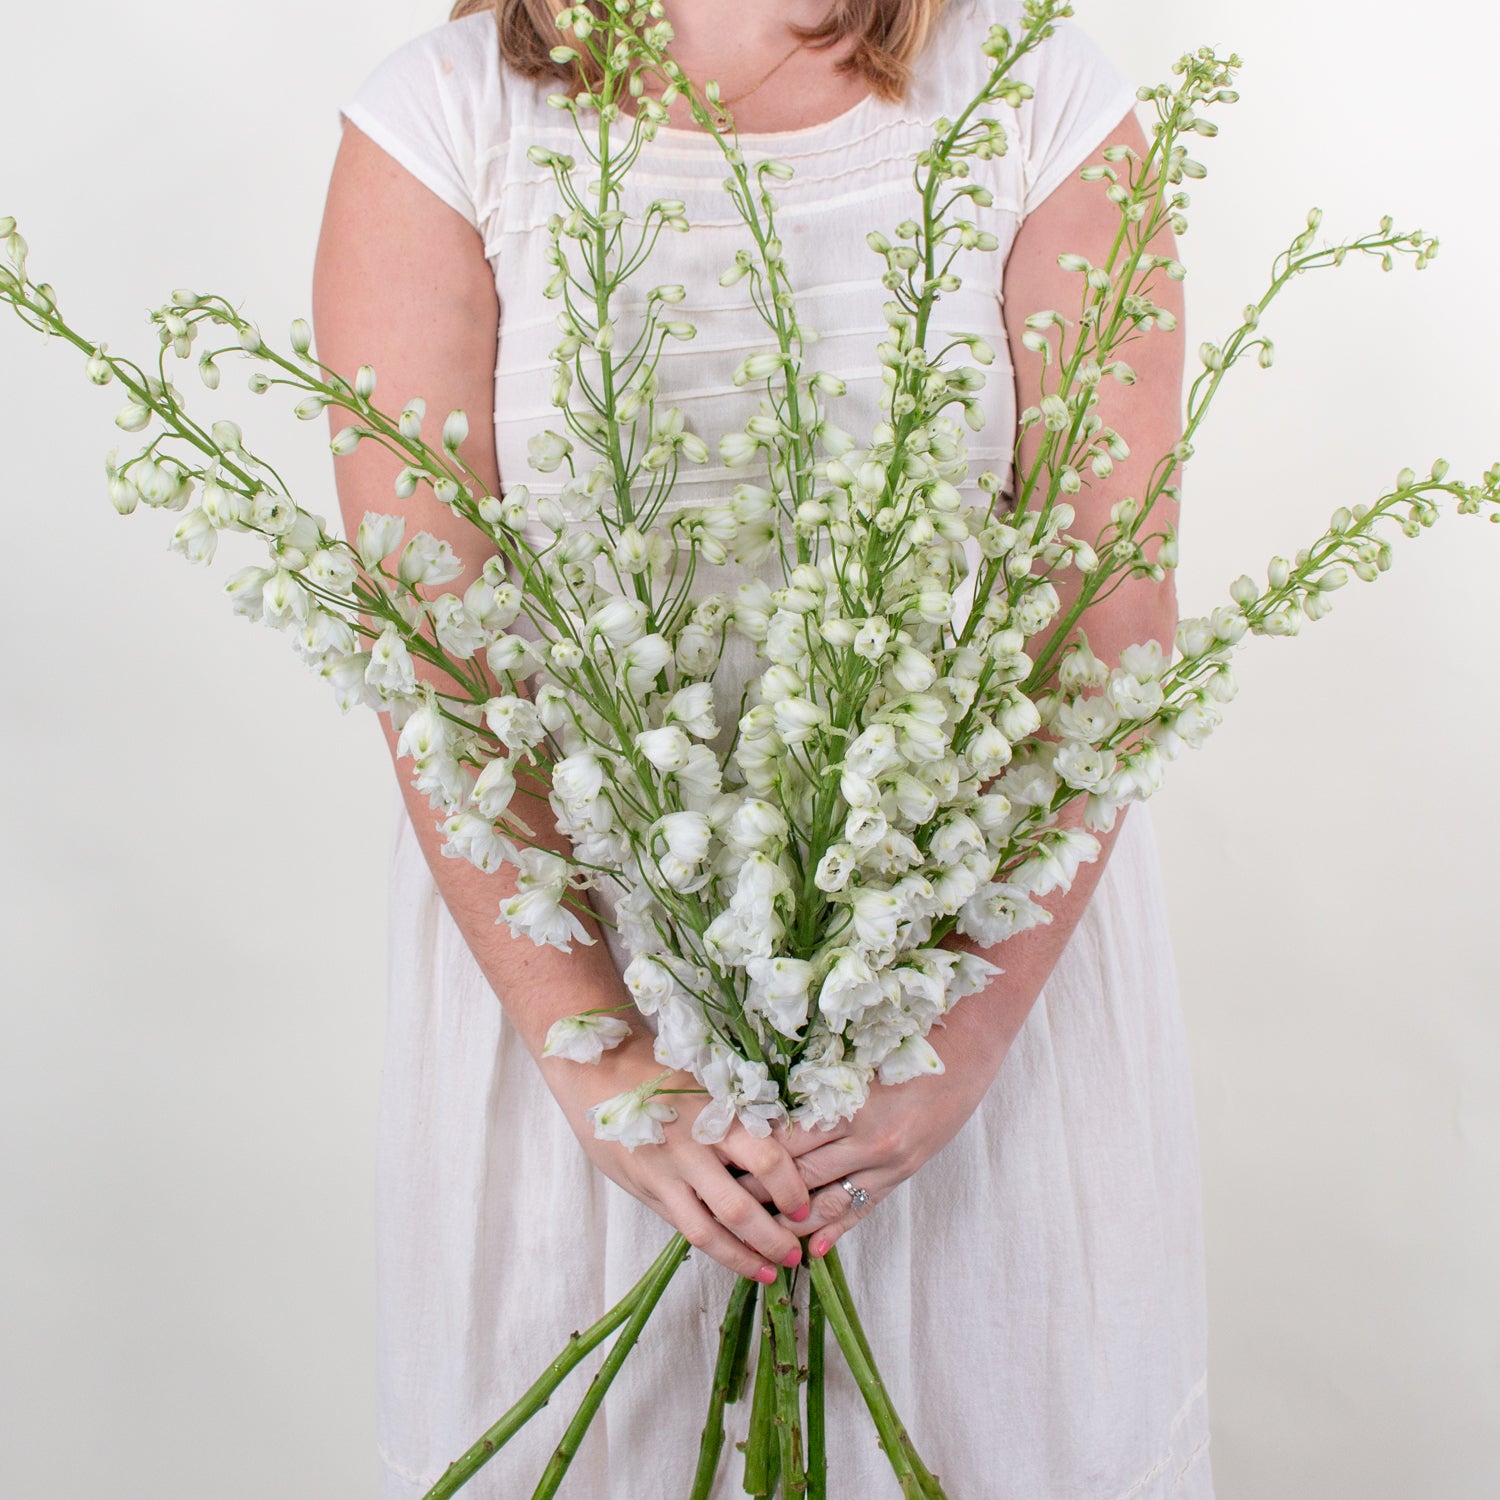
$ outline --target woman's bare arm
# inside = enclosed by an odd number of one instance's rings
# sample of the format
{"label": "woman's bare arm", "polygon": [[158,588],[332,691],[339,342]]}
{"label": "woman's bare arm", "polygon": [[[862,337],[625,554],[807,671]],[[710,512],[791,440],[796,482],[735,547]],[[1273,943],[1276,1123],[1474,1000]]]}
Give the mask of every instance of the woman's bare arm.
{"label": "woman's bare arm", "polygon": [[[426,399],[429,442],[450,410],[463,409],[471,419],[461,455],[494,494],[500,491],[494,432],[493,383],[500,312],[493,272],[475,228],[349,122],[332,173],[315,265],[313,303],[318,355],[347,379],[363,363],[377,370],[376,404],[397,412],[415,395]],[[655,1209],[716,1259],[752,1277],[800,1248],[796,1239],[732,1178],[720,1155],[742,1165],[772,1190],[783,1213],[806,1209],[807,1192],[784,1146],[733,1131],[717,1152],[690,1140],[691,1102],[667,1128],[668,1144],[634,1151],[595,1139],[583,1113],[588,1106],[660,1073],[644,1024],[596,1067],[540,1056],[548,1027],[559,1017],[628,999],[596,922],[588,920],[593,946],[575,945],[570,955],[517,938],[495,920],[498,903],[516,891],[510,867],[487,875],[466,860],[442,855],[437,814],[397,764],[407,810],[443,902],[595,1165]],[[404,500],[393,493],[400,459],[368,441],[336,462],[337,490],[349,536],[367,510],[405,515],[408,536],[422,529],[448,541],[465,568],[447,587],[462,594],[496,550],[482,533],[441,504],[426,485]],[[546,845],[567,851],[545,798],[518,794],[512,806]],[[451,677],[418,660],[416,672],[441,690],[458,691]],[[393,761],[399,733],[380,716]],[[330,411],[332,428],[344,426],[348,414]]]}

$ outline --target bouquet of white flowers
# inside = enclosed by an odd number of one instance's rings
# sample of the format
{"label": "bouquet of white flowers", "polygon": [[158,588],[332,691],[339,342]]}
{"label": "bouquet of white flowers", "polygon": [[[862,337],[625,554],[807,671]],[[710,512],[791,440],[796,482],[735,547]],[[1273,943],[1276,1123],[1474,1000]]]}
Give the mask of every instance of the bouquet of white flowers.
{"label": "bouquet of white flowers", "polygon": [[[1089,175],[1120,211],[1110,259],[1060,258],[1079,281],[1076,306],[1034,311],[1024,341],[1045,362],[1044,396],[1018,420],[1041,444],[1008,489],[987,471],[971,504],[966,441],[992,350],[974,335],[933,348],[933,308],[998,242],[978,221],[989,197],[970,167],[1007,149],[1002,112],[1029,96],[1012,70],[1071,10],[1062,0],[1028,0],[1020,34],[992,29],[987,84],[915,160],[912,217],[868,242],[887,291],[883,421],[855,435],[835,425],[838,373],[810,368],[776,219],[775,184],[789,169],[742,153],[711,86],[700,96],[672,61],[658,4],[565,10],[557,60],[581,64],[582,85],[553,101],[576,121],[582,158],[535,146],[556,187],[549,294],[559,305],[552,396],[558,419],[529,448],[539,473],[567,472],[558,495],[490,494],[460,456],[467,418],[448,413],[436,448],[423,441],[424,403],[383,412],[368,365],[347,377],[319,362],[303,321],[283,355],[225,298],[178,291],[155,315],[161,350],[151,374],[74,331],[7,218],[0,294],[27,323],[78,346],[92,381],[126,389],[120,428],[150,435],[140,453],[107,464],[112,503],[177,512],[171,546],[207,563],[222,533],[255,533],[268,552],[225,585],[234,610],[279,629],[349,709],[362,703],[390,715],[454,857],[519,873],[498,914],[514,934],[569,951],[591,910],[614,929],[633,1006],[649,1020],[663,1074],[591,1111],[598,1136],[647,1149],[696,1093],[695,1138],[713,1144],[737,1121],[751,1134],[848,1120],[871,1089],[942,1069],[927,1033],[1000,971],[980,952],[1050,918],[1042,899],[1067,889],[1124,804],[1151,796],[1180,749],[1203,744],[1236,691],[1229,656],[1246,634],[1292,635],[1352,577],[1373,581],[1391,562],[1388,522],[1414,536],[1438,518],[1437,497],[1500,520],[1500,464],[1475,484],[1407,470],[1373,503],[1337,510],[1314,543],[1235,583],[1216,610],[1102,662],[1079,625],[1087,607],[1133,576],[1160,580],[1177,561],[1174,529],[1159,519],[1219,386],[1243,360],[1272,363],[1261,316],[1291,278],[1359,255],[1430,262],[1438,242],[1393,228],[1321,245],[1316,210],[1275,264],[1269,286],[1224,339],[1202,345],[1182,437],[1098,534],[1078,534],[1071,499],[1131,451],[1097,413],[1102,383],[1134,381],[1127,346],[1174,321],[1157,296],[1184,267],[1150,249],[1165,228],[1185,230],[1183,181],[1205,175],[1188,146],[1218,129],[1205,112],[1233,101],[1236,60],[1205,49],[1178,61],[1175,83],[1139,91],[1156,116],[1148,155],[1114,147]],[[625,179],[678,92],[723,149],[727,189],[748,235],[721,283],[740,287],[765,319],[766,347],[743,361],[735,382],[763,392],[759,413],[719,451],[745,478],[712,505],[669,506],[679,466],[707,462],[710,450],[658,396],[663,343],[695,335],[680,285],[641,285],[658,235],[691,230],[676,202],[626,210]],[[725,1405],[744,1394],[757,1340],[744,1485],[750,1495],[826,1495],[821,1386],[825,1326],[848,1361],[906,1496],[941,1495],[884,1390],[835,1251],[762,1287],[742,1280],[728,1302],[693,1496],[706,1497],[721,1459]],[[496,553],[462,596],[441,589],[463,570],[447,543],[372,512],[347,541],[298,503],[234,423],[190,418],[166,361],[192,359],[211,390],[231,349],[254,361],[253,390],[290,389],[300,418],[345,411],[334,454],[374,441],[403,456],[398,496],[424,486],[492,540]],[[553,1495],[591,1418],[690,1246],[677,1234],[630,1295],[568,1348],[429,1493],[452,1495],[529,1419],[584,1356],[619,1331],[535,1494]],[[599,1010],[555,1023],[546,1053],[589,1064],[631,1032],[618,1010]],[[758,665],[731,721],[715,702],[714,679],[731,633],[749,644]],[[571,853],[545,848],[512,805],[519,788],[546,794]],[[799,1281],[808,1289],[807,1346],[800,1349],[793,1309]],[[716,591],[715,572],[731,564],[756,576]],[[438,691],[420,665],[446,672],[459,691]],[[667,81],[665,101],[643,92],[647,73]]]}

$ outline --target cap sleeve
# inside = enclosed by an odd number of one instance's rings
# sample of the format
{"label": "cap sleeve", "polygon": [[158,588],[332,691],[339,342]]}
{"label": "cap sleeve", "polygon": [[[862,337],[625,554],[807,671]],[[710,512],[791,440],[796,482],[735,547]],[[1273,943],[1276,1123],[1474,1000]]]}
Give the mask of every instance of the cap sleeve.
{"label": "cap sleeve", "polygon": [[478,229],[479,109],[491,93],[499,65],[493,12],[485,11],[437,26],[411,39],[378,62],[338,111],[434,193]]}
{"label": "cap sleeve", "polygon": [[1075,24],[1064,20],[1017,69],[1017,75],[1033,85],[1034,96],[1020,107],[1018,123],[1022,154],[1023,216],[1038,207],[1060,183],[1081,166],[1136,103],[1135,91],[1095,40]]}

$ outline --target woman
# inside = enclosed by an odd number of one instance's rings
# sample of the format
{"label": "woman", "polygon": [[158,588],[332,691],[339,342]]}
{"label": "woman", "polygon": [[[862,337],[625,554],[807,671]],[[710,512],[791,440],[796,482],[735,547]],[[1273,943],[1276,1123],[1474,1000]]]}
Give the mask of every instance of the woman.
{"label": "woman", "polygon": [[[598,1500],[686,1494],[722,1306],[734,1274],[764,1278],[872,1220],[841,1249],[887,1383],[924,1456],[957,1500],[1199,1500],[1210,1495],[1196,1140],[1188,1068],[1149,821],[1143,806],[1125,814],[1044,926],[1005,945],[1005,975],[931,1035],[946,1072],[885,1090],[838,1131],[696,1145],[685,1109],[662,1147],[629,1152],[593,1137],[585,1109],[658,1072],[644,1027],[594,1068],[538,1057],[552,1019],[625,998],[608,941],[566,955],[513,940],[493,916],[511,883],[440,855],[434,814],[404,775],[391,884],[391,998],[379,1146],[380,1402],[383,1496],[418,1496],[578,1328],[619,1297],[676,1226],[702,1251],[684,1267],[573,1468],[572,1492]],[[556,305],[541,297],[552,179],[525,155],[534,142],[568,150],[571,121],[545,103],[563,85],[547,61],[549,0],[463,0],[452,19],[393,52],[349,102],[316,265],[315,309],[320,355],[338,369],[374,364],[388,409],[420,393],[434,417],[461,407],[472,419],[464,456],[489,486],[550,483],[526,467],[526,439],[545,425]],[[850,383],[834,419],[857,434],[877,419],[882,289],[863,235],[911,213],[911,160],[937,116],[962,107],[989,66],[978,49],[992,21],[1020,22],[1009,0],[778,0],[740,9],[716,0],[667,0],[677,61],[698,84],[718,78],[747,151],[792,163],[778,212],[816,362]],[[1077,306],[1078,280],[1055,266],[1062,249],[1105,260],[1118,213],[1077,171],[1115,141],[1146,151],[1130,90],[1082,33],[1066,24],[1018,69],[1035,86],[1004,159],[986,164],[1001,254],[972,259],[943,319],[1011,353],[990,369],[973,467],[1006,471],[1018,408],[1036,398],[1040,363],[1019,342],[1028,312]],[[692,233],[662,239],[650,282],[683,282],[699,338],[663,361],[662,394],[713,447],[754,409],[727,372],[765,338],[749,305],[717,282],[740,242],[717,148],[679,104],[633,174],[642,192],[684,200]],[[1078,497],[1078,532],[1090,536],[1179,434],[1181,338],[1158,333],[1131,348],[1140,380],[1108,391],[1101,415],[1127,435],[1136,456]],[[426,493],[393,501],[394,461],[366,446],[338,471],[345,520],[395,508],[453,544],[473,580],[491,548]],[[875,1499],[897,1492],[854,1387],[830,1359],[831,1494]],[[1108,661],[1133,640],[1172,640],[1171,586],[1139,581],[1088,610],[1089,642]],[[469,1488],[476,1497],[527,1494],[561,1428],[544,1413]],[[705,499],[723,472],[685,470],[679,493]],[[727,666],[715,688],[731,704],[740,686]],[[728,1450],[716,1494],[738,1493]],[[521,815],[552,830],[543,802]]]}

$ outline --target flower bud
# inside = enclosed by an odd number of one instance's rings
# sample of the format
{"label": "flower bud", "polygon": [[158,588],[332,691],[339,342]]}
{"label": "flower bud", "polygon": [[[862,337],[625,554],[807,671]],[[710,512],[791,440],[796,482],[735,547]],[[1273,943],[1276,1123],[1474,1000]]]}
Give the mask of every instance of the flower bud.
{"label": "flower bud", "polygon": [[469,431],[469,424],[465,413],[461,410],[453,410],[446,419],[442,431],[442,444],[449,452],[455,452],[467,438]]}
{"label": "flower bud", "polygon": [[425,416],[426,404],[424,398],[414,397],[401,412],[398,426],[401,436],[410,439],[420,438],[422,422]]}

